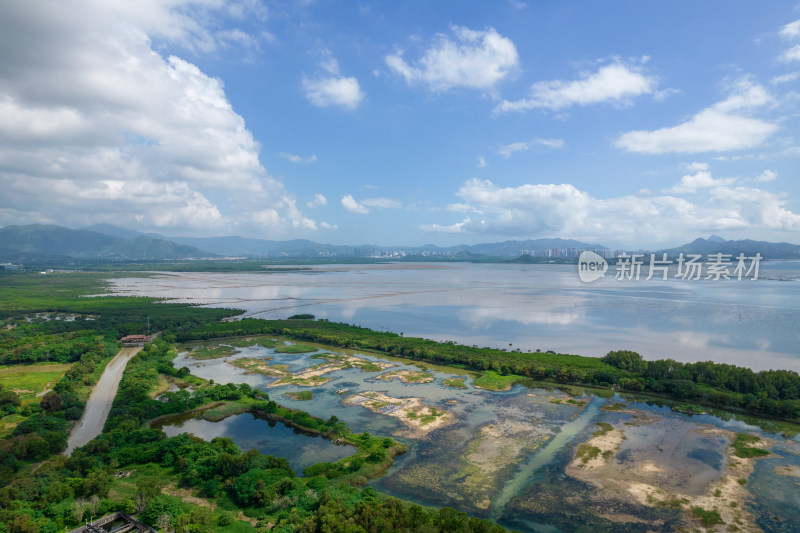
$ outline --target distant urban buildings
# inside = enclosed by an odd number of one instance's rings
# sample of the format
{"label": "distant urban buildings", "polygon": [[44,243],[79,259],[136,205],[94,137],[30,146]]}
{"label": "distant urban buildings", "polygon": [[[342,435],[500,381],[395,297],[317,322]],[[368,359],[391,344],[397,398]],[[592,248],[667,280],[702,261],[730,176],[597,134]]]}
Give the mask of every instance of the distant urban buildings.
{"label": "distant urban buildings", "polygon": [[[580,253],[587,250],[575,248],[551,248],[553,249],[535,250],[521,250],[519,255],[526,255],[534,257],[555,258],[576,258],[580,256]],[[624,253],[622,250],[613,250],[604,249],[600,250],[589,250],[606,259],[610,259],[615,258]]]}
{"label": "distant urban buildings", "polygon": [[0,263],[0,269],[5,270],[15,270],[13,271],[23,270],[23,265],[21,264],[7,263]]}

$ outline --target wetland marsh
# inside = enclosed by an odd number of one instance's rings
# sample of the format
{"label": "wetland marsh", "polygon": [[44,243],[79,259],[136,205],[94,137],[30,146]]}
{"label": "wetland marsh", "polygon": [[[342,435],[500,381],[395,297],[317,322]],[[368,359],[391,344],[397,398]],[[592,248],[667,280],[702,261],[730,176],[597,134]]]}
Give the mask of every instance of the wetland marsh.
{"label": "wetland marsh", "polygon": [[[784,438],[730,416],[690,415],[606,391],[601,398],[587,389],[558,389],[516,384],[507,391],[489,391],[475,386],[476,373],[426,365],[415,365],[412,361],[314,345],[292,350],[293,343],[276,338],[261,343],[236,340],[231,352],[218,346],[229,342],[185,344],[174,365],[188,367],[193,374],[220,383],[246,383],[272,394],[281,394],[280,402],[324,419],[335,416],[357,432],[395,436],[410,446],[385,475],[370,482],[377,490],[422,504],[453,507],[523,531],[571,531],[579,523],[596,531],[667,531],[700,526],[702,517],[695,509],[719,514],[726,525],[746,530],[791,531],[800,507],[800,438]],[[181,430],[196,431],[200,437],[228,436],[244,449],[255,446],[264,453],[285,454],[268,439],[274,428],[238,415],[232,422],[198,422]],[[731,445],[738,432],[758,436],[756,446],[772,451],[766,457],[736,458]],[[194,359],[191,352],[217,351],[219,358]],[[308,381],[310,371],[325,382]],[[293,448],[308,446],[292,437]],[[777,477],[782,491],[774,489]],[[451,386],[454,379],[464,388]]]}

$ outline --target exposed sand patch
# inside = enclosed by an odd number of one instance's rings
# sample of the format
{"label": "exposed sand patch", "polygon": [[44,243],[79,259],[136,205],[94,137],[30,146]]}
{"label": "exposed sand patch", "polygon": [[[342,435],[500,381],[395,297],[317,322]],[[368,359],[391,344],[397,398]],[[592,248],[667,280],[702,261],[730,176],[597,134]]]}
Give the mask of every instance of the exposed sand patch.
{"label": "exposed sand patch", "polygon": [[652,461],[645,461],[640,465],[640,469],[644,472],[664,472],[664,469],[658,466]]}
{"label": "exposed sand patch", "polygon": [[390,381],[395,378],[397,378],[404,383],[412,383],[419,384],[432,382],[435,378],[433,374],[421,371],[399,370],[384,373],[376,378],[385,381]]}
{"label": "exposed sand patch", "polygon": [[[290,384],[304,386],[318,386],[327,383],[334,378],[323,376],[334,371],[351,368],[359,368],[363,371],[379,371],[394,366],[394,364],[381,361],[376,362],[346,354],[332,353],[325,353],[313,357],[327,361],[294,373],[287,372],[289,367],[278,380],[267,385],[268,388]],[[272,369],[279,365],[271,365]]]}
{"label": "exposed sand patch", "polygon": [[[570,464],[568,468],[568,474],[573,475],[569,470],[573,465],[585,471],[590,471],[598,469],[606,465],[613,457],[625,439],[624,431],[617,429],[613,429],[602,434],[592,438],[584,444],[579,445],[578,451],[587,450],[587,452],[581,456],[576,456]],[[584,446],[589,448],[580,448]]]}
{"label": "exposed sand patch", "polygon": [[786,476],[796,477],[800,478],[800,467],[788,465],[789,466],[780,466],[775,468],[774,470],[776,474]]}
{"label": "exposed sand patch", "polygon": [[395,476],[403,485],[419,487],[446,497],[449,502],[457,502],[466,509],[475,512],[491,509],[493,502],[519,466],[530,457],[532,453],[552,436],[553,427],[541,423],[528,408],[501,407],[492,421],[475,428],[464,444],[460,437],[453,438],[459,431],[446,431],[430,437],[436,441],[430,455],[417,462],[407,464]]}
{"label": "exposed sand patch", "polygon": [[394,417],[398,419],[410,429],[398,435],[414,438],[420,438],[437,429],[456,423],[457,419],[452,413],[423,404],[421,398],[393,398],[381,392],[372,391],[346,396],[342,402],[346,405],[361,405],[376,413]]}
{"label": "exposed sand patch", "polygon": [[549,438],[544,429],[537,425],[515,419],[504,419],[481,427],[479,435],[470,445],[464,458],[470,464],[478,468],[481,474],[492,474],[512,464],[516,466],[525,456],[521,454],[523,449],[533,450]]}
{"label": "exposed sand patch", "polygon": [[[681,483],[668,484],[665,480],[686,476],[688,472],[676,471],[677,465],[652,460],[640,461],[629,467],[619,465],[614,457],[625,438],[625,426],[651,425],[661,418],[630,410],[634,420],[612,430],[595,436],[578,446],[575,456],[566,469],[568,475],[590,483],[598,488],[598,501],[627,500],[637,504],[652,507],[662,506],[681,510],[683,514],[683,525],[690,529],[703,527],[693,508],[699,507],[705,510],[718,512],[724,523],[704,529],[711,531],[728,531],[728,527],[733,525],[743,531],[761,531],[754,521],[753,516],[742,507],[750,496],[745,484],[754,468],[755,458],[738,458],[731,444],[725,447],[721,477],[709,483],[702,494],[687,494],[674,489]],[[698,425],[688,432],[703,438],[723,436],[731,443],[736,435],[732,432],[705,425]],[[627,517],[606,513],[606,518],[618,521],[628,521]],[[770,443],[762,439],[749,445],[765,449]],[[796,468],[791,475],[800,475],[800,468]],[[593,447],[595,452],[588,452]]]}

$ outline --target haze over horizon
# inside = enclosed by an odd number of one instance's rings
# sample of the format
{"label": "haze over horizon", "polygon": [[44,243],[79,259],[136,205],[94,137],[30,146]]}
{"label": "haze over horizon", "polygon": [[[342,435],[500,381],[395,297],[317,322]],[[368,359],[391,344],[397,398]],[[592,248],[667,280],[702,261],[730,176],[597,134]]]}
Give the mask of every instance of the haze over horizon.
{"label": "haze over horizon", "polygon": [[79,227],[102,223],[169,236],[241,236],[275,240],[302,238],[331,244],[450,245],[557,237],[623,248],[663,248],[709,236],[797,243],[800,227],[798,103],[800,72],[800,4],[702,3],[527,4],[521,1],[357,4],[340,1],[185,0],[38,2],[11,0],[0,5],[0,225],[40,223]]}

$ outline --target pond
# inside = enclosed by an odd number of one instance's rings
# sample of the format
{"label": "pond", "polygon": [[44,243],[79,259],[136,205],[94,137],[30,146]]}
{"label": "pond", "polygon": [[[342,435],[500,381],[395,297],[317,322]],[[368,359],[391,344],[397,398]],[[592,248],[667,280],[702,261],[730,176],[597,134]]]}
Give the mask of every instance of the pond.
{"label": "pond", "polygon": [[339,445],[328,439],[292,428],[282,423],[264,419],[250,413],[242,413],[214,422],[203,419],[200,415],[183,416],[165,420],[159,427],[170,437],[184,433],[188,433],[207,441],[220,437],[230,438],[243,452],[254,448],[264,454],[287,459],[295,473],[300,475],[306,467],[321,462],[334,462],[355,453],[355,447],[347,445]]}

